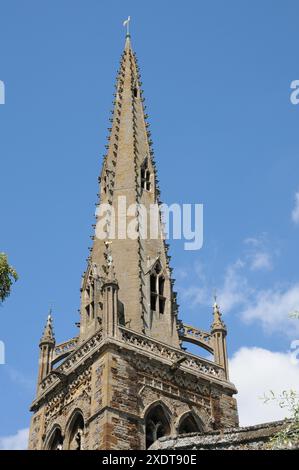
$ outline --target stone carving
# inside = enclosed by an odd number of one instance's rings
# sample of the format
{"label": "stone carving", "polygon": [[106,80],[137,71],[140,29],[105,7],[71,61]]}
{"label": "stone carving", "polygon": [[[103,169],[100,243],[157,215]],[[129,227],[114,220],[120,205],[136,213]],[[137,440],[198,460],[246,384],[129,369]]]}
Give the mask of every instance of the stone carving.
{"label": "stone carving", "polygon": [[56,345],[54,351],[52,364],[54,364],[67,355],[74,351],[77,346],[78,342],[78,337],[75,337],[63,343]]}
{"label": "stone carving", "polygon": [[69,385],[67,389],[53,396],[47,403],[45,409],[45,424],[47,428],[49,425],[61,412],[64,416],[68,413],[69,409],[73,407],[73,403],[76,398],[80,403],[83,399],[84,402],[90,403],[91,397],[90,395],[91,391],[91,366],[86,370],[85,370],[72,381]]}
{"label": "stone carving", "polygon": [[81,359],[92,352],[97,350],[97,347],[101,341],[102,337],[102,332],[98,331],[95,335],[84,343],[69,356],[58,368],[53,370],[41,383],[41,390],[45,391],[52,386],[58,384],[60,380],[58,377],[60,373],[65,373],[70,372],[72,368],[75,368],[80,360]]}
{"label": "stone carving", "polygon": [[138,334],[132,331],[122,327],[120,327],[122,340],[126,343],[130,344],[137,348],[147,351],[161,358],[161,357],[169,360],[173,362],[180,361],[183,359],[182,366],[189,368],[195,371],[221,379],[225,379],[225,374],[223,368],[202,358],[197,357],[185,352],[172,348],[150,338]]}

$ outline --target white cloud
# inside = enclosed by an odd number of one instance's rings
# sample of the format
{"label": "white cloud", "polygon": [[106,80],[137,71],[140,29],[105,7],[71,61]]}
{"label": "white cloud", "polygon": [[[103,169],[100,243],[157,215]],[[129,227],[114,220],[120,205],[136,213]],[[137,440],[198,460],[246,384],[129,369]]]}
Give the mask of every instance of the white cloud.
{"label": "white cloud", "polygon": [[292,212],[292,219],[295,224],[299,224],[299,191],[295,193],[295,206]]}
{"label": "white cloud", "polygon": [[[227,313],[238,305],[244,305],[247,301],[251,291],[246,278],[242,274],[241,270],[245,265],[243,261],[240,259],[228,267],[225,274],[223,284],[220,288],[216,290],[218,301],[224,313]],[[203,274],[203,269],[201,265],[199,265],[199,269],[196,265],[195,270],[198,277],[201,277],[201,283],[200,287],[197,285],[192,285],[182,290],[181,294],[184,299],[188,300],[193,307],[197,305],[203,305],[211,307],[213,303],[213,295],[215,292],[213,288],[209,286],[207,281]]]}
{"label": "white cloud", "polygon": [[[208,292],[205,286],[203,287],[194,286],[190,286],[190,287],[183,289],[181,293],[182,297],[183,298],[189,301],[192,307],[196,306],[197,305],[206,305],[208,302]],[[210,296],[210,305],[212,305],[212,296]]]}
{"label": "white cloud", "polygon": [[[239,318],[247,323],[254,322],[259,322],[267,333],[279,332],[295,339],[299,338],[299,319],[290,319],[289,314],[295,311],[299,311],[299,282],[287,285],[274,285],[270,288],[264,289],[254,284],[251,280],[250,271],[272,269],[272,257],[267,248],[267,239],[265,233],[258,237],[244,240],[246,248],[241,257],[234,263],[229,265],[225,271],[222,282],[217,289],[217,300],[224,315],[233,311],[238,313]],[[194,266],[196,276],[201,281],[198,285],[192,283],[186,288],[181,291],[182,298],[193,307],[200,305],[210,307],[212,302],[213,289],[204,273],[203,265]]]}
{"label": "white cloud", "polygon": [[25,428],[17,431],[16,434],[8,436],[0,437],[0,450],[20,450],[27,449],[28,445],[29,428]]}
{"label": "white cloud", "polygon": [[[270,268],[270,259],[259,252],[255,258],[251,256],[249,265],[249,257],[239,259],[234,263],[228,266],[225,273],[222,284],[217,291],[218,302],[224,315],[238,310],[238,316],[244,321],[248,323],[254,322],[259,322],[268,333],[278,332],[294,338],[294,334],[299,336],[299,323],[298,319],[290,319],[289,313],[299,310],[299,283],[285,286],[274,286],[270,289],[260,289],[255,287],[250,283],[246,274],[246,269],[253,269],[252,264],[257,269]],[[202,282],[200,286],[196,285],[192,285],[182,290],[182,298],[190,302],[191,307],[199,305],[206,306],[211,306],[213,290],[206,282]],[[255,239],[254,243],[260,243]],[[253,240],[249,242],[253,245]]]}
{"label": "white cloud", "polygon": [[237,306],[243,305],[247,302],[251,292],[251,290],[248,284],[247,280],[244,276],[241,271],[244,266],[244,262],[240,258],[237,262],[227,268],[224,279],[223,285],[220,289],[217,295],[220,306],[224,313],[227,313]]}
{"label": "white cloud", "polygon": [[245,244],[254,246],[256,247],[260,245],[261,243],[261,242],[260,238],[253,237],[249,237],[244,240],[244,242]]}
{"label": "white cloud", "polygon": [[262,325],[268,332],[272,332],[276,331],[285,333],[293,336],[296,331],[299,335],[299,323],[298,319],[291,319],[288,315],[292,312],[299,309],[299,283],[284,289],[274,288],[273,289],[257,291],[241,313],[242,318],[247,322],[260,321]]}
{"label": "white cloud", "polygon": [[230,379],[236,386],[239,392],[236,396],[238,403],[240,425],[244,426],[283,419],[287,414],[286,409],[281,409],[278,404],[274,403],[265,404],[261,398],[272,390],[277,395],[283,391],[292,389],[299,391],[299,365],[294,363],[293,358],[290,353],[273,352],[262,348],[249,348],[243,347],[235,353],[230,361]]}
{"label": "white cloud", "polygon": [[195,262],[194,268],[196,275],[198,278],[202,283],[206,283],[207,279],[206,280],[205,267],[202,263],[198,262],[196,264]]}
{"label": "white cloud", "polygon": [[270,254],[266,252],[257,252],[252,255],[250,266],[250,269],[255,271],[258,270],[268,270],[272,269],[272,265],[271,258]]}
{"label": "white cloud", "polygon": [[259,270],[268,270],[272,269],[272,256],[269,252],[267,245],[268,245],[267,236],[264,232],[260,237],[253,237],[245,239],[244,243],[247,247],[247,248],[244,254],[249,269],[254,271]]}

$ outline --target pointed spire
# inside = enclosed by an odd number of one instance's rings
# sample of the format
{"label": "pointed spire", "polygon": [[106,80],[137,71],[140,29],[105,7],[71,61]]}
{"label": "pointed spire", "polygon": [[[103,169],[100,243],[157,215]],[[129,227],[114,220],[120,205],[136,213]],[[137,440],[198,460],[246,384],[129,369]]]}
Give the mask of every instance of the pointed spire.
{"label": "pointed spire", "polygon": [[40,342],[41,344],[46,343],[55,343],[55,340],[53,326],[52,312],[50,308],[50,310],[49,313],[42,337]]}
{"label": "pointed spire", "polygon": [[[127,322],[131,321],[131,328],[137,332],[146,333],[158,339],[162,338],[175,346],[180,343],[175,326],[177,318],[177,312],[172,300],[171,270],[163,236],[161,218],[158,217],[158,238],[143,237],[141,220],[145,211],[150,218],[153,203],[159,208],[159,191],[150,133],[148,127],[147,118],[136,55],[133,51],[128,30],[117,76],[107,144],[100,177],[100,187],[96,213],[95,235],[89,261],[99,266],[104,283],[119,287],[119,299],[123,306],[124,315]],[[165,295],[165,302],[161,308],[163,315],[155,316],[151,309],[150,293],[148,287],[148,275],[147,255],[152,261],[159,255],[163,266],[165,281],[164,291]],[[150,184],[146,188],[141,177],[146,166]],[[83,292],[81,314],[86,319],[85,296]],[[88,329],[82,327],[80,333],[82,340],[88,333]],[[129,216],[130,207],[135,213]],[[107,210],[107,205],[112,207]],[[99,310],[98,315],[103,315]],[[104,239],[108,244],[104,245]]]}
{"label": "pointed spire", "polygon": [[215,300],[213,308],[213,323],[211,326],[211,333],[213,337],[214,347],[214,359],[216,363],[223,367],[226,379],[229,377],[228,370],[228,363],[226,341],[227,329],[221,317],[222,317],[217,301],[216,295],[214,295]]}
{"label": "pointed spire", "polygon": [[217,300],[215,295],[215,301],[213,307],[213,318],[212,331],[217,329],[218,330],[220,329],[226,331],[226,326],[223,321],[222,319],[222,315],[220,311],[219,306],[217,303]]}

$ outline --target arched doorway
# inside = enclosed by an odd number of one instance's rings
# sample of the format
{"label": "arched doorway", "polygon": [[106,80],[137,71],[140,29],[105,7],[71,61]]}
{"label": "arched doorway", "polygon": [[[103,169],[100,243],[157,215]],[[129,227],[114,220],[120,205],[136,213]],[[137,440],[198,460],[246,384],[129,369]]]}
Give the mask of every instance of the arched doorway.
{"label": "arched doorway", "polygon": [[161,404],[157,404],[156,406],[152,407],[146,416],[145,422],[146,436],[146,448],[148,448],[159,438],[170,434],[170,421],[169,417]]}
{"label": "arched doorway", "polygon": [[83,448],[83,444],[84,424],[84,420],[82,415],[79,411],[74,414],[74,415],[71,420],[68,429],[68,449],[71,450],[82,450]]}

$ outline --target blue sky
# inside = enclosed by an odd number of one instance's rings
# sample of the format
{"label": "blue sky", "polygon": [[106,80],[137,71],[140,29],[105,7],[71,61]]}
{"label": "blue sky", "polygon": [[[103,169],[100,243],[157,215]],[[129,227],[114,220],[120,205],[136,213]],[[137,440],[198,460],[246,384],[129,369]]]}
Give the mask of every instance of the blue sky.
{"label": "blue sky", "polygon": [[[0,365],[0,436],[12,436],[28,427],[30,416],[28,409],[35,392],[39,340],[48,311],[52,304],[57,342],[75,335],[78,318],[80,280],[88,253],[101,159],[104,153],[116,73],[124,42],[123,20],[130,14],[133,47],[138,57],[158,168],[163,202],[204,203],[204,245],[200,251],[186,252],[181,241],[171,242],[172,265],[175,269],[181,319],[207,329],[211,321],[211,306],[215,287],[229,331],[228,341],[233,377],[240,389],[240,404],[243,423],[247,423],[251,409],[243,404],[264,389],[298,387],[298,366],[290,357],[290,341],[299,338],[299,322],[288,318],[289,311],[299,307],[298,241],[299,231],[298,160],[298,135],[299,107],[290,103],[290,83],[299,78],[297,54],[299,5],[297,1],[254,0],[174,1],[119,1],[101,2],[94,0],[0,0],[0,79],[5,83],[6,103],[0,106],[1,210],[0,251],[5,251],[20,275],[11,296],[0,309],[0,338],[6,345],[6,365]],[[273,419],[278,416],[274,409],[265,416],[262,405],[256,418]],[[248,384],[248,366],[252,375],[260,366],[260,375]],[[0,447],[11,445],[0,437]],[[278,366],[286,375],[277,374]],[[250,405],[256,409],[256,400]]]}

